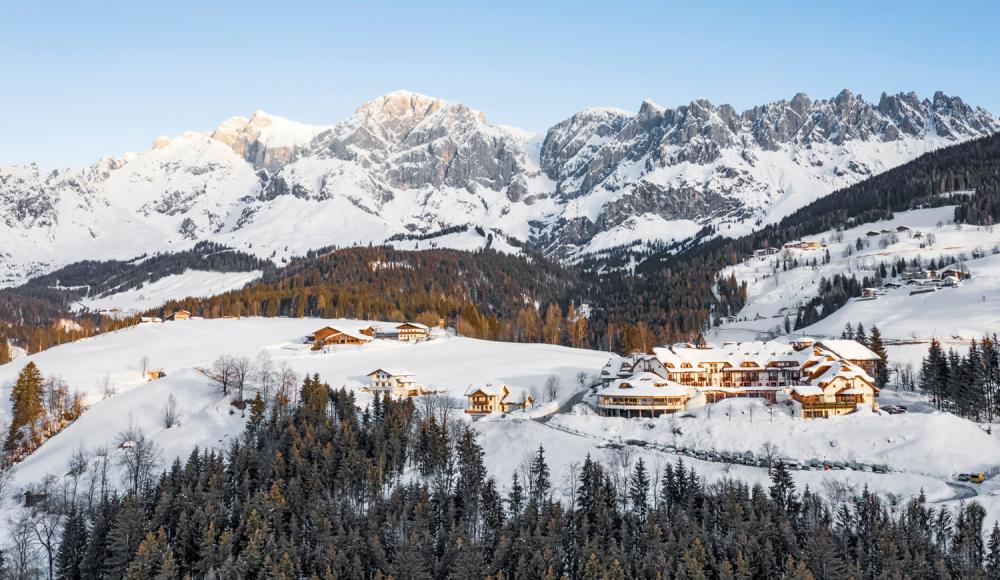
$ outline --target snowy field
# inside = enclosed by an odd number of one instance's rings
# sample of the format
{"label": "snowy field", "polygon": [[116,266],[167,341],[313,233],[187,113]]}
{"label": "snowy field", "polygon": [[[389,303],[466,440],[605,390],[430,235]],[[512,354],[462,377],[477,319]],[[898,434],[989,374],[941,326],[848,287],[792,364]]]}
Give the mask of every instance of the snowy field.
{"label": "snowy field", "polygon": [[[362,321],[251,318],[183,321],[149,324],[61,346],[0,366],[0,416],[8,418],[10,386],[27,360],[33,360],[45,375],[58,375],[84,394],[90,406],[83,416],[14,468],[13,491],[51,474],[63,474],[72,454],[80,448],[92,456],[97,447],[107,446],[114,457],[116,436],[131,421],[162,447],[166,463],[196,447],[221,448],[242,430],[244,420],[197,369],[208,366],[220,355],[256,357],[265,351],[277,365],[286,364],[299,374],[316,373],[332,385],[356,389],[362,405],[371,398],[359,388],[368,382],[365,374],[383,365],[413,370],[419,383],[459,398],[470,385],[497,381],[539,392],[549,376],[560,377],[559,401],[566,401],[578,390],[578,373],[596,374],[609,357],[607,353],[536,344],[499,343],[447,336],[414,345],[380,340],[362,347],[336,347],[324,352],[311,352],[303,336],[327,324],[357,329],[370,324]],[[946,484],[955,472],[977,470],[1000,464],[1000,442],[970,422],[932,411],[915,399],[907,401],[912,413],[894,416],[859,414],[827,420],[806,421],[768,412],[759,402],[731,401],[696,411],[693,418],[630,419],[598,417],[584,405],[577,405],[571,413],[553,415],[548,422],[534,421],[530,412],[490,417],[471,423],[478,432],[492,473],[504,487],[526,456],[544,444],[557,485],[589,455],[611,465],[619,452],[606,448],[606,442],[633,439],[707,450],[758,451],[765,442],[777,445],[781,456],[799,459],[848,460],[888,464],[894,472],[814,471],[793,473],[797,483],[838,499],[868,486],[879,493],[904,500],[924,490],[930,501],[955,502],[956,490]],[[729,477],[766,484],[766,469],[683,458],[710,482]],[[628,447],[653,469],[678,460],[679,456],[648,448]],[[992,518],[1000,518],[1000,500],[996,499],[1000,484],[990,481],[976,489]],[[181,424],[167,430],[158,418],[170,394],[179,402]],[[141,358],[148,357],[151,368],[162,368],[168,376],[152,382],[140,377]],[[117,393],[104,397],[105,376]],[[456,410],[455,416],[470,422],[468,416]],[[550,412],[556,405],[540,405]]]}
{"label": "snowy field", "polygon": [[[366,375],[379,367],[396,367],[411,370],[420,384],[460,398],[469,386],[498,381],[539,393],[551,375],[560,377],[560,398],[571,396],[580,372],[596,373],[609,357],[606,353],[546,345],[501,343],[446,336],[416,344],[379,340],[364,346],[341,346],[313,353],[303,337],[326,325],[358,329],[372,322],[338,320],[277,318],[193,320],[147,324],[57,347],[0,366],[0,416],[5,422],[10,415],[9,397],[12,384],[28,360],[34,361],[46,376],[57,375],[84,394],[90,408],[79,420],[51,439],[16,468],[16,483],[24,484],[63,470],[72,452],[79,447],[89,450],[110,444],[131,419],[163,447],[166,458],[186,455],[195,446],[216,447],[243,427],[238,413],[230,416],[228,404],[198,369],[210,367],[215,358],[224,355],[255,357],[265,351],[276,365],[286,364],[299,375],[317,373],[333,386],[359,389],[359,401],[363,404],[371,398],[359,388],[370,382]],[[181,426],[164,430],[158,417],[170,393],[178,399]],[[163,369],[168,376],[150,383],[141,376],[141,362],[147,356],[150,368]],[[104,399],[105,376],[118,394]]]}
{"label": "snowy field", "polygon": [[183,297],[207,297],[238,289],[262,277],[262,272],[258,270],[246,272],[218,272],[195,270],[187,270],[182,274],[170,275],[137,288],[101,297],[83,299],[74,305],[75,310],[86,308],[91,311],[101,311],[115,309],[125,312],[140,312],[157,307],[172,299],[179,299]]}

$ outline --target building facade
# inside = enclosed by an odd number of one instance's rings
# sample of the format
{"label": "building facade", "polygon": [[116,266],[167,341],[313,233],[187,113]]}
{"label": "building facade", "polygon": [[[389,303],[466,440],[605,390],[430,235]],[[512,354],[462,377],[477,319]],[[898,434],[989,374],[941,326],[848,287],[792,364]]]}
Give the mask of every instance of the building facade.
{"label": "building facade", "polygon": [[605,416],[654,416],[681,411],[695,405],[711,404],[730,398],[760,398],[774,404],[784,401],[791,405],[798,416],[809,418],[829,417],[855,411],[860,405],[869,405],[876,410],[878,390],[873,377],[879,356],[866,347],[852,340],[831,340],[818,342],[804,337],[791,343],[760,341],[724,344],[719,347],[679,344],[654,349],[654,355],[636,354],[625,357],[613,357],[601,371],[600,378],[605,387],[598,394],[598,410]]}

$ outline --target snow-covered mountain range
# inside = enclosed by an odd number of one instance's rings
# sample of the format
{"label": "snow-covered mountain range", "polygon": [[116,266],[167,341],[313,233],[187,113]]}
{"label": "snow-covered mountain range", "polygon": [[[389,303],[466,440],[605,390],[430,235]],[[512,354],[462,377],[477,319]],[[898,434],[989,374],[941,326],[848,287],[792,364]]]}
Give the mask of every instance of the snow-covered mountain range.
{"label": "snow-covered mountain range", "polygon": [[186,248],[200,240],[211,240],[263,256],[279,258],[330,245],[344,246],[426,235],[456,226],[470,226],[462,236],[451,235],[441,243],[468,247],[508,238],[529,244],[564,260],[623,244],[687,239],[708,223],[724,235],[737,235],[782,216],[823,195],[942,146],[1000,131],[1000,121],[989,112],[940,93],[923,100],[912,94],[883,95],[875,104],[845,90],[830,100],[814,100],[803,94],[743,111],[701,100],[672,109],[644,101],[636,113],[607,108],[583,110],[539,135],[490,123],[484,114],[465,105],[400,90],[365,103],[347,120],[331,126],[306,125],[258,111],[249,119],[235,116],[211,131],[156,138],[151,149],[118,159],[106,158],[84,168],[46,171],[34,165],[0,166],[0,282],[6,285],[80,259],[129,258],[143,253]]}

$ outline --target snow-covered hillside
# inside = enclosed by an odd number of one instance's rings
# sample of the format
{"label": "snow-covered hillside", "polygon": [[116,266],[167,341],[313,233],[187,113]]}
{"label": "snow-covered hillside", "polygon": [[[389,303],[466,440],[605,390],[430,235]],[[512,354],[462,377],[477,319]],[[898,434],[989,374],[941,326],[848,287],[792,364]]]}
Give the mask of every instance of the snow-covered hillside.
{"label": "snow-covered hillside", "polygon": [[0,280],[4,286],[82,259],[127,259],[141,254],[182,249],[207,239],[275,260],[319,247],[377,243],[402,236],[423,236],[458,226],[470,226],[463,232],[434,239],[438,247],[483,248],[490,242],[478,231],[527,242],[551,255],[567,259],[629,243],[686,239],[710,222],[725,236],[744,233],[762,222],[776,220],[812,200],[945,145],[997,132],[1000,122],[989,113],[939,93],[922,101],[912,94],[884,95],[876,105],[846,91],[829,100],[798,95],[741,112],[701,100],[671,110],[646,101],[635,114],[615,109],[588,109],[550,128],[544,136],[490,123],[484,114],[465,105],[400,90],[364,103],[350,118],[332,126],[309,126],[259,111],[250,118],[233,117],[211,131],[156,138],[151,149],[117,159],[103,159],[89,167],[49,171],[34,165],[0,167]]}
{"label": "snow-covered hillside", "polygon": [[[415,345],[380,339],[363,347],[334,347],[325,352],[313,352],[303,338],[326,324],[356,330],[372,322],[311,319],[195,319],[183,321],[151,323],[53,348],[0,367],[0,421],[9,418],[9,393],[19,371],[29,361],[34,361],[46,376],[58,375],[73,389],[80,390],[91,407],[78,421],[50,440],[17,468],[16,480],[22,484],[33,481],[48,472],[63,469],[71,453],[82,444],[87,451],[110,443],[131,419],[162,446],[167,457],[188,453],[193,446],[218,446],[243,427],[238,413],[232,417],[228,403],[197,368],[207,368],[221,355],[256,357],[265,351],[277,366],[286,364],[300,376],[316,373],[332,385],[357,389],[371,381],[365,375],[380,367],[405,368],[415,373],[417,382],[453,397],[461,397],[469,386],[498,381],[538,393],[542,404],[542,387],[551,375],[559,376],[561,392],[569,395],[577,384],[578,372],[595,372],[606,362],[608,354],[547,345],[500,343],[447,336]],[[159,413],[171,393],[178,399],[181,426],[165,430],[159,421]],[[142,377],[141,361],[146,356],[150,368],[162,369],[167,377],[149,382]],[[104,399],[105,381],[118,393]],[[370,401],[370,395],[359,392],[361,402]]]}
{"label": "snow-covered hillside", "polygon": [[[847,324],[876,325],[889,342],[928,342],[932,337],[954,345],[967,344],[969,340],[994,333],[1000,325],[1000,253],[1000,229],[953,224],[954,206],[897,213],[893,219],[803,238],[827,244],[827,249],[786,249],[775,255],[751,258],[721,273],[748,283],[748,303],[735,319],[711,331],[711,338],[717,341],[749,339],[771,332],[783,335],[785,315],[795,321],[797,306],[817,295],[820,278],[831,278],[836,274],[854,274],[859,280],[866,275],[873,277],[880,262],[890,266],[901,259],[909,263],[916,258],[926,263],[932,259],[957,258],[972,276],[955,287],[944,287],[928,293],[910,294],[917,286],[904,284],[901,278],[894,279],[901,287],[881,289],[876,299],[853,299],[824,319],[794,333],[818,337],[839,336]],[[927,344],[890,344],[890,358],[900,362],[917,362],[926,354]],[[801,266],[784,271],[781,264],[786,257],[797,259]],[[867,247],[855,250],[859,237]],[[826,250],[832,261],[822,264]],[[815,268],[809,265],[814,258],[818,263]],[[909,230],[896,231],[901,226]]]}
{"label": "snow-covered hillside", "polygon": [[[36,482],[50,473],[63,474],[72,455],[81,450],[93,461],[102,447],[115,460],[115,438],[131,421],[162,448],[165,461],[188,454],[193,447],[221,448],[242,430],[245,420],[199,370],[221,355],[256,357],[265,352],[276,365],[287,365],[298,374],[317,373],[332,385],[354,389],[363,405],[371,399],[361,388],[369,371],[386,366],[408,368],[420,383],[455,397],[458,406],[467,387],[495,380],[536,392],[553,374],[560,379],[559,400],[568,401],[580,388],[578,373],[597,374],[609,354],[547,345],[499,343],[440,335],[434,340],[413,344],[379,340],[362,347],[337,347],[313,353],[302,337],[325,324],[354,329],[369,325],[369,321],[249,318],[151,323],[53,348],[0,367],[0,411],[7,417],[9,392],[17,374],[28,360],[35,362],[46,376],[57,375],[84,394],[90,406],[84,415],[15,467],[13,483],[16,488]],[[879,493],[905,499],[923,489],[931,501],[952,501],[954,490],[947,485],[953,471],[979,469],[1000,463],[1000,442],[971,423],[912,404],[913,413],[904,417],[860,413],[822,422],[770,415],[761,402],[740,400],[707,407],[689,418],[631,419],[597,417],[580,404],[569,414],[557,414],[547,421],[531,420],[532,414],[493,415],[472,424],[487,455],[488,468],[506,485],[525,456],[544,444],[556,482],[588,455],[610,463],[617,453],[606,442],[634,439],[711,450],[758,451],[763,442],[773,442],[784,456],[800,459],[843,459],[888,463],[895,471],[885,474],[852,471],[794,472],[799,484],[827,494],[856,492],[866,485]],[[768,473],[762,468],[717,463],[684,457],[710,481],[730,477],[765,483]],[[643,457],[652,470],[681,457],[650,446],[632,448],[635,457]],[[171,395],[178,401],[179,425],[164,429],[159,416]],[[166,377],[151,381],[143,379],[140,372],[144,356],[151,368],[164,369]],[[1000,503],[982,495],[991,516],[1000,515]],[[978,490],[994,492],[1000,485],[990,481]],[[454,416],[470,421],[459,409]],[[9,499],[3,509],[15,509]]]}
{"label": "snow-covered hillside", "polygon": [[262,271],[238,272],[217,272],[197,270],[188,270],[180,274],[174,274],[146,284],[141,287],[96,298],[85,298],[73,305],[75,309],[86,309],[92,311],[106,311],[117,310],[125,313],[146,311],[161,305],[168,301],[189,297],[208,297],[240,288],[262,276]]}

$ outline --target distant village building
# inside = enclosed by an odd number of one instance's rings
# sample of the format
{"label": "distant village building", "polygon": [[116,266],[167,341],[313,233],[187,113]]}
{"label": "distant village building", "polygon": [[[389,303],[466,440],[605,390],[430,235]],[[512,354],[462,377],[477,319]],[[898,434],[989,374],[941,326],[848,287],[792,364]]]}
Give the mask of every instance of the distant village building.
{"label": "distant village building", "polygon": [[307,336],[306,341],[313,344],[313,350],[318,350],[327,346],[342,345],[364,345],[371,341],[372,337],[357,331],[326,326]]}
{"label": "distant village building", "polygon": [[505,413],[532,408],[534,401],[534,397],[523,390],[500,383],[491,384],[475,387],[469,387],[465,393],[468,400],[467,413],[474,416],[480,416],[498,412]]}
{"label": "distant village building", "polygon": [[143,323],[160,323],[164,321],[161,318],[157,317],[144,316],[140,318],[140,322]]}
{"label": "distant village building", "polygon": [[391,368],[381,368],[373,371],[367,375],[371,380],[371,390],[377,392],[388,392],[396,397],[411,397],[423,394],[423,388],[415,380],[415,376],[413,372],[401,369]]}
{"label": "distant village building", "polygon": [[190,311],[184,310],[176,310],[166,317],[166,320],[186,320],[190,319],[191,315]]}
{"label": "distant village building", "polygon": [[654,349],[654,355],[635,354],[628,357],[614,357],[601,369],[600,380],[606,387],[598,392],[598,410],[602,415],[632,417],[656,416],[680,411],[690,407],[714,403],[730,398],[759,398],[774,403],[784,400],[796,407],[800,416],[810,418],[827,417],[853,411],[865,403],[877,408],[875,398],[878,393],[873,377],[879,356],[854,340],[826,340],[818,342],[804,337],[789,344],[775,341],[757,341],[725,344],[719,347],[678,344]]}
{"label": "distant village building", "polygon": [[404,322],[396,327],[399,341],[410,341],[412,342],[425,339],[429,336],[429,327],[420,323],[410,322]]}
{"label": "distant village building", "polygon": [[896,231],[901,233],[906,232],[907,232],[911,229],[904,225],[899,225],[901,226],[897,226]]}
{"label": "distant village building", "polygon": [[785,249],[790,249],[813,250],[820,249],[824,246],[818,241],[795,241],[784,244]]}

